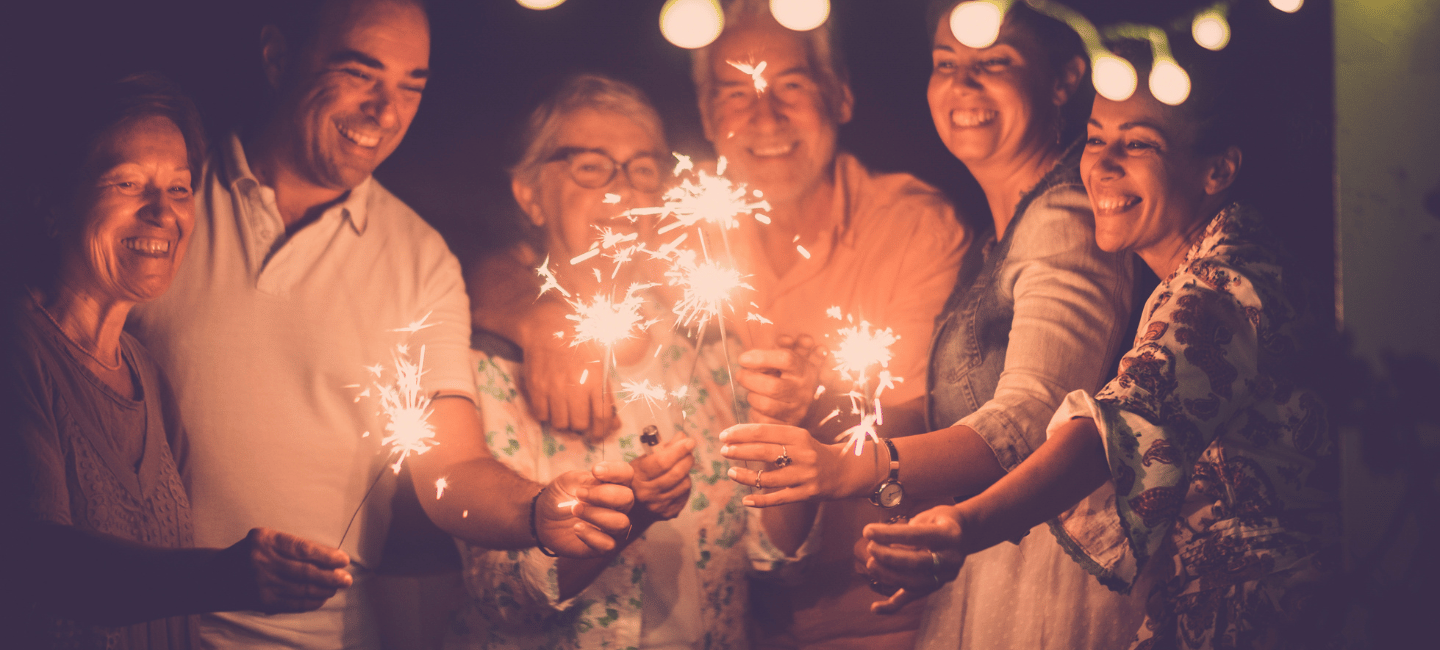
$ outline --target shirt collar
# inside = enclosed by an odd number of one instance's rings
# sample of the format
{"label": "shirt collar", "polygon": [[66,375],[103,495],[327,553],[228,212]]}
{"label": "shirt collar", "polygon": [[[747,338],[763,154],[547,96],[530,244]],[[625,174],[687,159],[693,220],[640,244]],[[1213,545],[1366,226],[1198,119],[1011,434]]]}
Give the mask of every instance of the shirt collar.
{"label": "shirt collar", "polygon": [[[259,188],[261,184],[251,170],[239,134],[232,131],[224,149],[226,183],[232,192],[247,192]],[[350,190],[341,202],[330,208],[327,212],[339,209],[341,218],[347,221],[358,235],[364,235],[368,221],[368,200],[374,176],[367,176],[360,184]]]}

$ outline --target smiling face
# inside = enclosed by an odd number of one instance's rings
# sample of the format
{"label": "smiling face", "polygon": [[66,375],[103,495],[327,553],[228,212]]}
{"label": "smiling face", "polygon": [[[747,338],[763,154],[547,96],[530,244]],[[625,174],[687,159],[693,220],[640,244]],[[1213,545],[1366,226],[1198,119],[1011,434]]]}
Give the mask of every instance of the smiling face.
{"label": "smiling face", "polygon": [[1239,151],[1233,147],[1221,154],[1206,156],[1196,151],[1197,126],[1183,108],[1167,106],[1158,101],[1142,86],[1127,101],[1117,102],[1097,96],[1087,128],[1087,138],[1080,171],[1094,210],[1097,244],[1105,251],[1135,251],[1150,263],[1152,257],[1181,255],[1189,248],[1197,228],[1218,210],[1239,166]]}
{"label": "smiling face", "polygon": [[960,43],[951,31],[948,20],[942,20],[934,36],[932,55],[932,70],[927,95],[937,133],[953,155],[968,166],[1006,163],[1057,146],[1055,126],[1057,113],[1068,97],[1068,91],[1055,78],[1044,50],[1030,30],[1007,18],[994,45],[983,49],[974,49]]}
{"label": "smiling face", "polygon": [[191,176],[185,141],[177,125],[163,116],[143,116],[126,120],[102,135],[88,161],[72,206],[77,227],[63,234],[62,282],[74,290],[105,302],[145,303],[167,291],[182,259],[194,224]]}
{"label": "smiling face", "polygon": [[[826,184],[834,163],[838,126],[850,120],[852,101],[848,88],[831,87],[818,69],[804,37],[772,21],[759,19],[727,27],[709,54],[709,94],[700,98],[705,133],[720,155],[727,159],[731,177],[763,192],[772,203],[800,201]],[[757,79],[745,68],[756,69],[763,63],[764,90],[757,90]]]}
{"label": "smiling face", "polygon": [[[659,168],[665,145],[652,136],[658,129],[646,129],[627,115],[584,107],[565,115],[555,139],[555,150],[592,150],[602,152],[622,166],[629,164],[630,174],[619,168],[607,185],[591,188],[577,183],[570,170],[570,162],[563,159],[543,163],[532,181],[518,176],[512,184],[517,201],[534,223],[545,229],[547,250],[553,259],[566,260],[587,250],[600,238],[599,228],[604,227],[620,233],[640,232],[643,239],[650,222],[642,220],[639,225],[617,215],[629,209],[662,205],[659,191],[643,192],[632,187],[629,178],[644,174],[658,175],[664,171]],[[606,194],[619,196],[619,201],[606,203]]]}
{"label": "smiling face", "polygon": [[377,1],[333,3],[323,11],[314,41],[285,64],[293,69],[275,73],[275,82],[282,86],[281,103],[276,117],[286,150],[281,157],[294,173],[315,186],[342,191],[356,186],[371,174],[398,146],[417,112],[428,74],[429,36],[427,16],[415,5]]}

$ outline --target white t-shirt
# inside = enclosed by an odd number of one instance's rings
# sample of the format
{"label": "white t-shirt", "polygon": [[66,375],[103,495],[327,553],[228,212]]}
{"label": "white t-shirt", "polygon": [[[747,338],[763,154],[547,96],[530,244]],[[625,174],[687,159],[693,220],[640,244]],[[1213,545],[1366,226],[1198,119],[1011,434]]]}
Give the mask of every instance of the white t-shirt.
{"label": "white t-shirt", "polygon": [[[375,378],[366,366],[389,365],[398,344],[407,344],[414,357],[424,346],[424,392],[473,395],[473,380],[468,366],[469,308],[460,267],[439,234],[370,177],[313,222],[287,238],[273,192],[253,177],[239,139],[233,136],[207,162],[196,201],[196,228],[174,284],[162,298],[135,309],[128,327],[146,345],[173,384],[189,436],[188,448],[177,450],[193,506],[196,546],[225,548],[244,537],[251,528],[263,525],[334,546],[389,456],[379,443],[385,429],[376,401],[356,397]],[[376,645],[362,605],[362,581],[315,613],[303,615],[216,614],[202,620],[207,643],[229,644],[222,639],[282,641],[301,647],[329,648]],[[377,565],[389,521],[395,477],[387,471],[370,496],[342,548],[361,567]],[[412,333],[397,330],[422,319],[433,326]]]}

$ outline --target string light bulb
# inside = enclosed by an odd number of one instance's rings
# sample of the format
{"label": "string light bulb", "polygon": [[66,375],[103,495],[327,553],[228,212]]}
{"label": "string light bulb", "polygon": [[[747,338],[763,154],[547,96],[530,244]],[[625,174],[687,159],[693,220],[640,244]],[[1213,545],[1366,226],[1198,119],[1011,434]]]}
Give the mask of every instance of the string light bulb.
{"label": "string light bulb", "polygon": [[1303,5],[1303,0],[1270,0],[1270,4],[1278,10],[1288,13],[1296,13]]}
{"label": "string light bulb", "polygon": [[1158,100],[1168,105],[1177,106],[1183,103],[1188,97],[1191,87],[1191,82],[1187,72],[1173,60],[1167,59],[1157,59],[1152,67],[1149,77],[1148,83],[1151,94]]}
{"label": "string light bulb", "polygon": [[1106,50],[1092,53],[1093,82],[1097,92],[1107,99],[1118,102],[1127,100],[1133,95],[1138,83],[1138,76],[1133,66],[1126,60]]}
{"label": "string light bulb", "polygon": [[827,20],[831,9],[829,0],[770,0],[769,5],[772,16],[783,26],[794,31],[804,32],[817,28]]}
{"label": "string light bulb", "polygon": [[981,49],[989,47],[996,41],[1006,13],[1011,3],[1004,0],[970,0],[956,5],[950,14],[949,25],[952,33],[961,44],[974,49]]}
{"label": "string light bulb", "polygon": [[1218,9],[1211,9],[1197,14],[1192,23],[1192,35],[1197,44],[1209,50],[1218,51],[1227,46],[1231,35],[1230,27],[1223,12]]}
{"label": "string light bulb", "polygon": [[545,10],[553,8],[562,4],[566,0],[517,0],[518,4],[526,8],[534,10]]}
{"label": "string light bulb", "polygon": [[723,11],[716,0],[668,0],[662,8],[659,21],[662,34],[671,43],[684,49],[697,49],[708,45],[716,39],[723,30],[724,22]]}

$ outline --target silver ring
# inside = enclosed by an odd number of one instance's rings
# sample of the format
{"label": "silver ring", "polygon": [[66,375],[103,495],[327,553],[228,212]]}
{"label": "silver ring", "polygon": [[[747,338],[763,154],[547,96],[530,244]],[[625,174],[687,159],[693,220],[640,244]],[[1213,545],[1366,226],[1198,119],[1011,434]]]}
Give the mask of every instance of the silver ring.
{"label": "silver ring", "polygon": [[763,489],[761,483],[761,479],[765,470],[763,468],[758,471],[754,487],[758,489]]}
{"label": "silver ring", "polygon": [[788,455],[785,445],[781,445],[782,449],[781,454],[772,463],[778,468],[783,468],[792,464],[793,460]]}
{"label": "silver ring", "polygon": [[938,574],[938,572],[941,567],[941,563],[937,553],[932,550],[930,554],[935,572]]}

